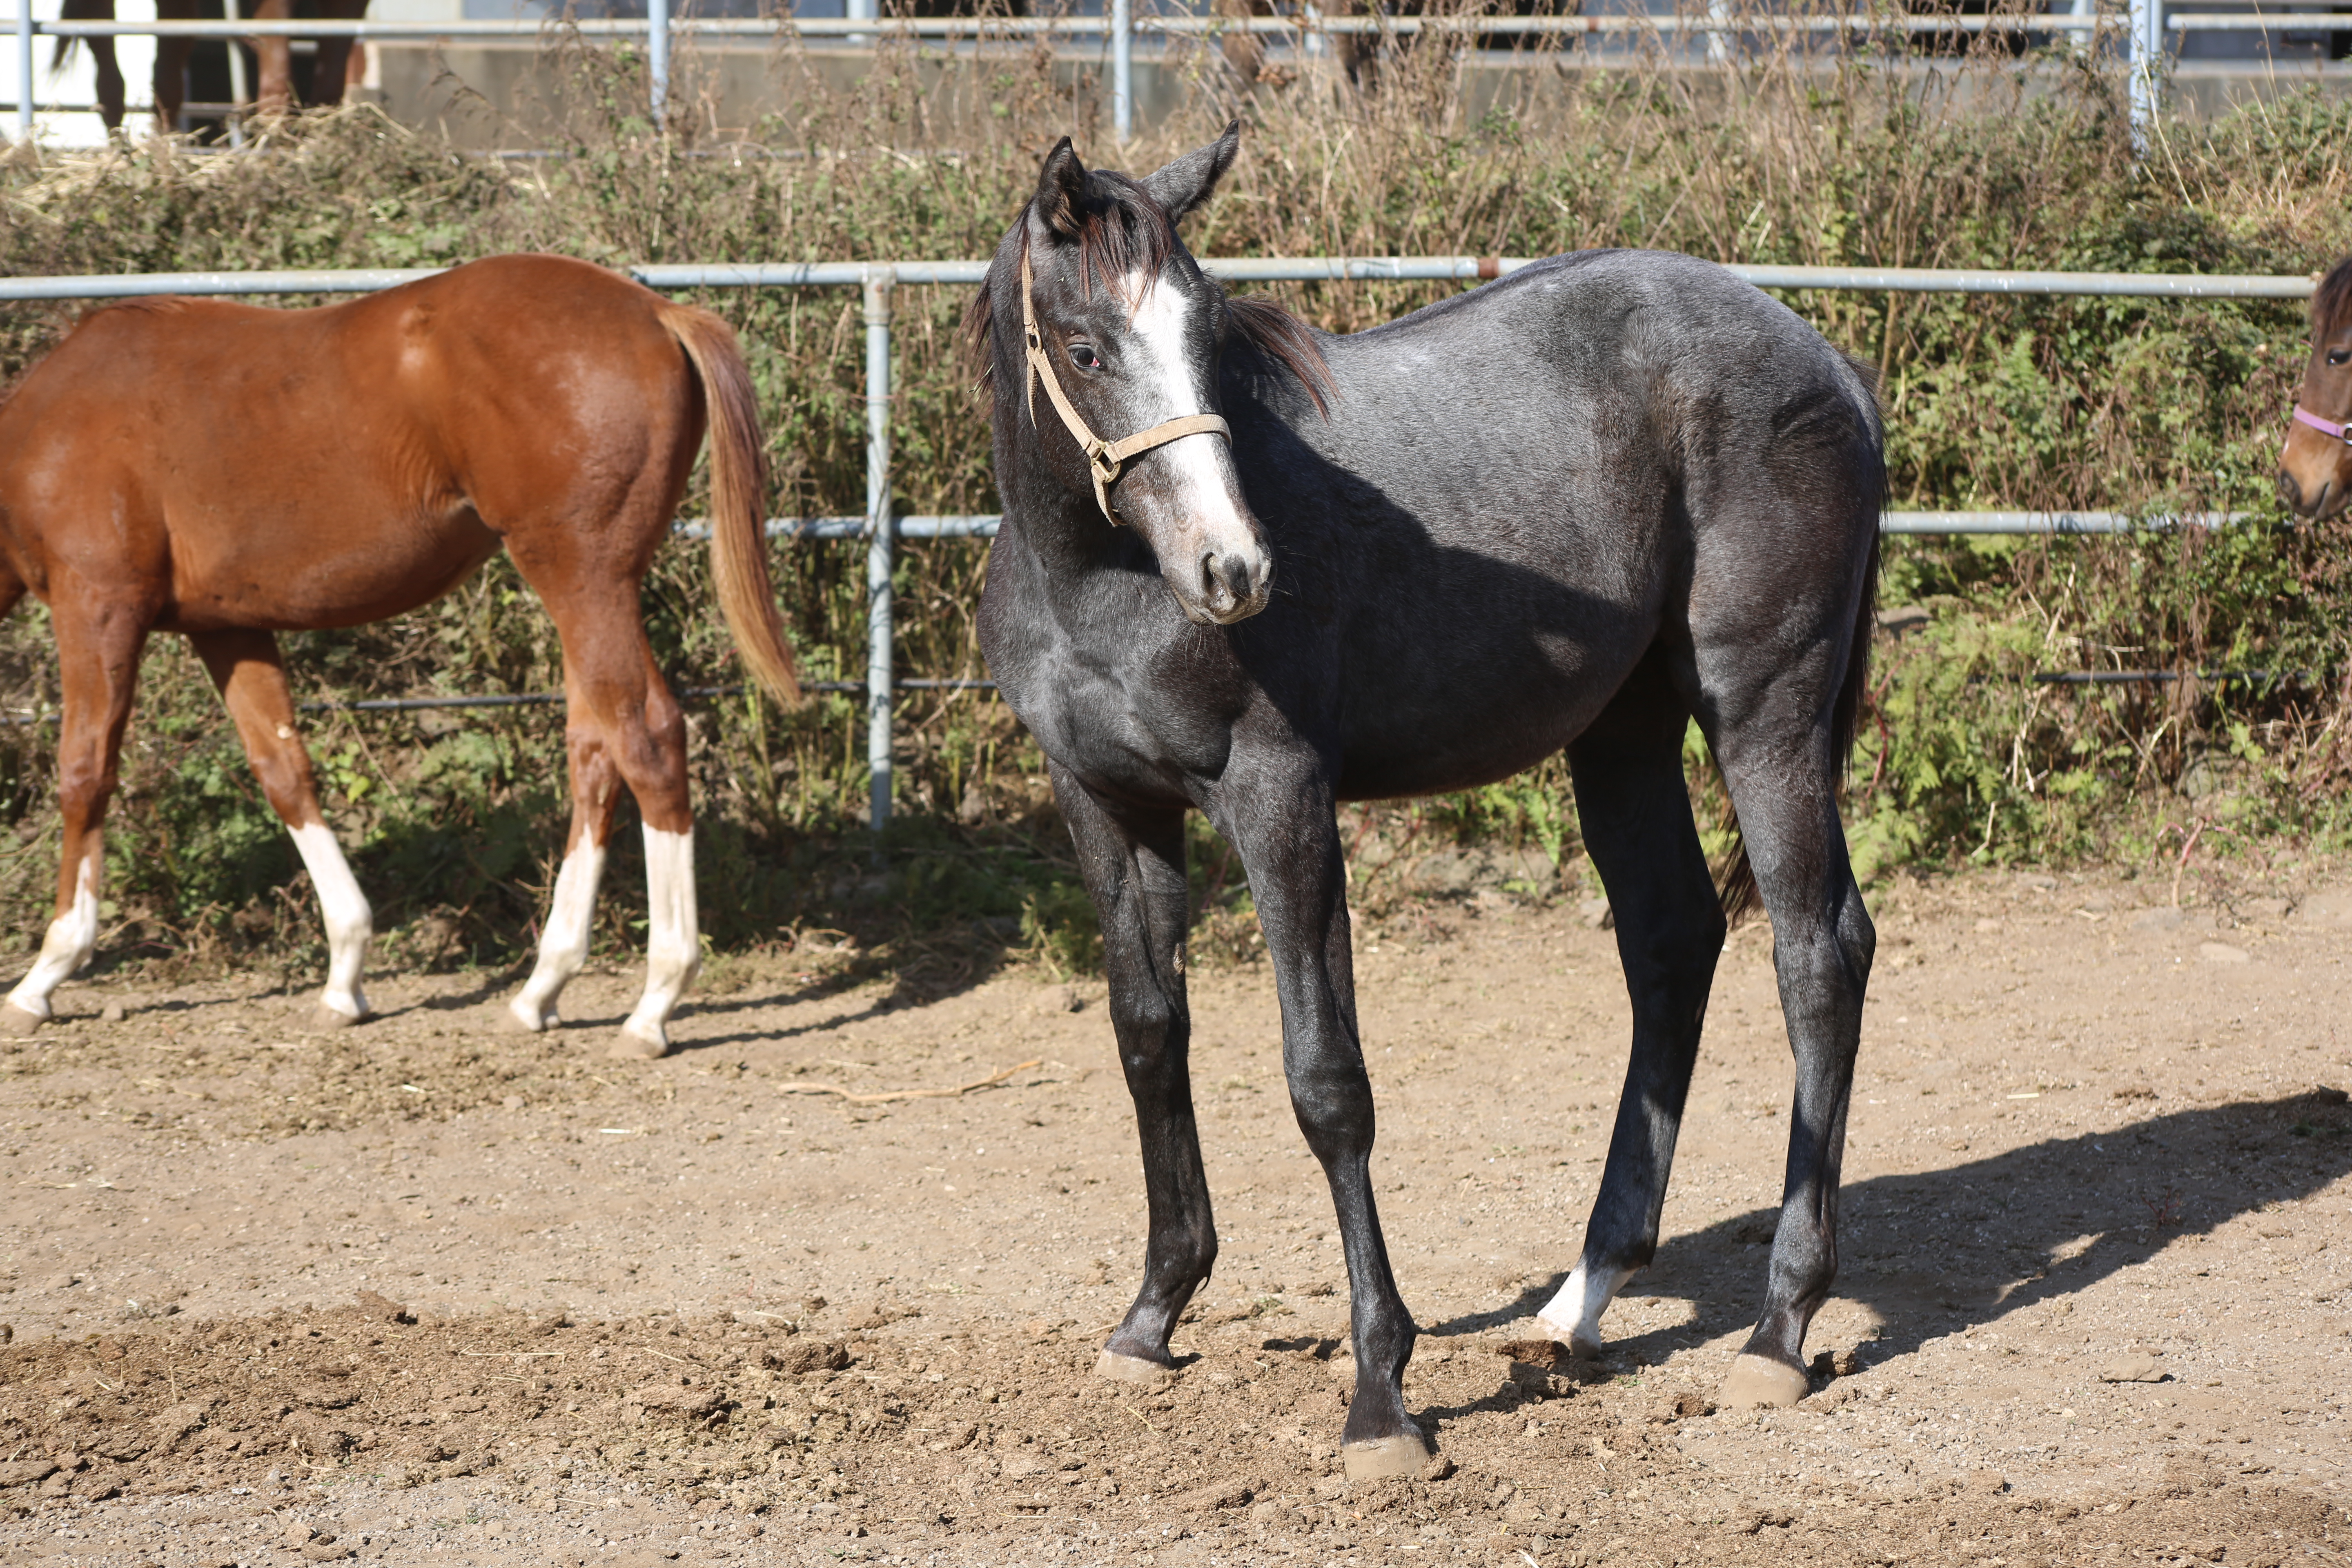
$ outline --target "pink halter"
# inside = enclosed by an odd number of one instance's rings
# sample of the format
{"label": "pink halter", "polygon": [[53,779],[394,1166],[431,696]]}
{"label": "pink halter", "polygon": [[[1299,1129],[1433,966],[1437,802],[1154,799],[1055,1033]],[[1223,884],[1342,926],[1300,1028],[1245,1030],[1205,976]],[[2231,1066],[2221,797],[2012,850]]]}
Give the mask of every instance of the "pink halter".
{"label": "pink halter", "polygon": [[2347,446],[2352,446],[2352,426],[2326,420],[2309,412],[2298,405],[2294,408],[2293,416],[2294,421],[2342,441]]}

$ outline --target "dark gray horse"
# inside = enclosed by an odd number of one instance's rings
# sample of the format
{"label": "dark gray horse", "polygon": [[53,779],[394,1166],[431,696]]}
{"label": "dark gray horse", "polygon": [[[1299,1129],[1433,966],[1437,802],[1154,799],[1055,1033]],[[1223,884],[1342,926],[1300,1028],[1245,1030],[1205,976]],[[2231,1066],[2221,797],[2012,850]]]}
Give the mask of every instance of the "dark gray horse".
{"label": "dark gray horse", "polygon": [[1654,1256],[1665,1184],[1726,921],[1688,807],[1680,748],[1696,716],[1727,783],[1765,910],[1797,1068],[1784,1201],[1760,1321],[1725,1385],[1727,1404],[1791,1404],[1807,1391],[1801,1342],[1834,1275],[1836,1184],[1874,932],[1852,874],[1835,801],[1863,682],[1884,477],[1878,414],[1865,378],[1790,311],[1707,262],[1625,250],[1560,257],[1350,338],[1316,333],[1266,304],[1226,298],[1174,236],[1234,158],[1239,128],[1142,181],[1082,167],[1066,139],[1045,161],[1036,195],[1002,243],[967,325],[994,405],[994,458],[1004,510],[981,611],[981,643],[1004,697],[1042,744],[1103,927],[1113,1023],[1139,1124],[1150,1215],[1143,1286],[1100,1361],[1108,1374],[1159,1376],[1176,1324],[1217,1253],[1189,1084],[1183,813],[1200,809],[1241,855],[1277,984],[1292,1105],[1332,1190],[1351,1287],[1357,1382],[1342,1443],[1351,1477],[1410,1472],[1428,1455],[1400,1388],[1417,1331],[1391,1278],[1369,1173],[1375,1117],[1358,1032],[1338,801],[1467,789],[1568,750],[1584,838],[1610,895],[1634,1016],[1631,1060],[1603,1182],[1576,1268],[1541,1321],[1588,1354],[1611,1296]]}

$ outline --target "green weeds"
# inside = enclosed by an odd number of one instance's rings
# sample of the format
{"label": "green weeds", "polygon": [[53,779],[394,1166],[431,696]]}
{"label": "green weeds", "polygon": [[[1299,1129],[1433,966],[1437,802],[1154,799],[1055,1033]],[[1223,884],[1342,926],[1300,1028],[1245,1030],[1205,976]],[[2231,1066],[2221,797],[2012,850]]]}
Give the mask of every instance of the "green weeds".
{"label": "green weeds", "polygon": [[[2280,529],[2268,478],[2304,352],[2300,310],[2287,303],[1793,293],[1785,301],[1879,374],[1895,506],[2248,510],[2243,527],[2049,542],[1893,541],[1880,602],[1925,612],[1915,631],[1879,640],[1848,810],[1864,868],[2110,858],[2133,862],[2345,841],[2346,526]],[[1454,63],[1434,45],[1401,53],[1367,96],[1320,74],[1242,89],[1203,52],[1189,102],[1120,160],[1144,168],[1244,117],[1244,156],[1189,237],[1202,254],[1538,254],[1641,244],[1748,262],[2311,272],[2352,247],[2352,107],[2305,93],[2165,130],[2162,158],[2132,159],[2116,78],[2072,62],[1982,57],[1931,79],[1870,58],[1777,58],[1743,71],[1530,69],[1522,90],[1467,106]],[[12,273],[415,265],[537,247],[612,262],[984,256],[1033,184],[1037,153],[1071,123],[1050,56],[1010,46],[954,61],[894,43],[856,87],[835,91],[783,50],[775,112],[722,145],[684,110],[666,141],[639,117],[642,63],[624,51],[558,50],[547,76],[558,158],[517,163],[463,153],[363,109],[287,121],[251,156],[198,159],[147,145],[0,174],[0,265]],[[938,690],[903,699],[896,824],[878,870],[865,827],[864,709],[855,695],[825,694],[794,713],[733,697],[692,710],[706,928],[718,952],[850,940],[952,979],[1020,953],[1063,975],[1097,965],[1100,946],[1033,746],[991,695]],[[560,709],[312,717],[309,731],[331,817],[409,961],[505,964],[530,942],[569,812]],[[310,913],[285,891],[296,865],[194,659],[167,639],[152,650],[110,837],[110,951],[204,962],[264,949],[299,971],[321,960]],[[845,289],[709,293],[740,332],[761,400],[782,514],[864,510],[858,301]],[[285,638],[299,698],[560,689],[560,649],[528,589],[502,560],[433,607],[381,626]],[[1564,765],[1557,759],[1514,780],[1442,799],[1348,811],[1342,826],[1364,900],[1406,897],[1414,857],[1473,845],[1511,851],[1515,891],[1539,897],[1584,885]],[[986,429],[954,353],[962,289],[898,289],[897,503],[908,512],[994,511]],[[985,552],[943,541],[906,545],[896,576],[902,671],[982,677],[973,622]],[[37,942],[55,880],[51,731],[33,724],[0,737],[0,911]],[[812,678],[853,679],[865,669],[863,550],[817,542],[777,549],[777,587]],[[738,680],[698,545],[660,555],[643,598],[660,665],[682,687]],[[1257,950],[1246,876],[1202,825],[1192,837],[1197,952],[1245,959]],[[1360,329],[1444,295],[1450,287],[1361,282],[1284,289],[1286,301],[1331,330]],[[16,711],[54,710],[46,616],[29,601],[0,632],[0,682]],[[0,321],[0,374],[19,374],[72,323],[61,307],[22,309]],[[2052,688],[2037,669],[2273,671],[2267,681]],[[633,832],[620,834],[603,938],[627,943],[643,917]],[[1727,846],[1720,794],[1693,732],[1694,801],[1717,853]]]}

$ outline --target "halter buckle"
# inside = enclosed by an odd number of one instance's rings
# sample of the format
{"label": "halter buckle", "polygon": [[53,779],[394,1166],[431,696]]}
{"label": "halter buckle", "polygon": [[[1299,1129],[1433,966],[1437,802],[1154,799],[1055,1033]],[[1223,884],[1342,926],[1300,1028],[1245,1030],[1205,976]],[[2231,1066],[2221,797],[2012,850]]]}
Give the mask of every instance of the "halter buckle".
{"label": "halter buckle", "polygon": [[1112,526],[1123,526],[1109,499],[1109,487],[1121,477],[1126,460],[1189,434],[1213,433],[1231,442],[1231,427],[1220,415],[1183,415],[1114,443],[1103,440],[1088,426],[1064,392],[1045,348],[1034,310],[1031,268],[1025,248],[1020,264],[1025,355],[1024,394],[1031,423],[1035,426],[1034,402],[1036,387],[1042,382],[1058,415],[1087,458],[1098,508]]}

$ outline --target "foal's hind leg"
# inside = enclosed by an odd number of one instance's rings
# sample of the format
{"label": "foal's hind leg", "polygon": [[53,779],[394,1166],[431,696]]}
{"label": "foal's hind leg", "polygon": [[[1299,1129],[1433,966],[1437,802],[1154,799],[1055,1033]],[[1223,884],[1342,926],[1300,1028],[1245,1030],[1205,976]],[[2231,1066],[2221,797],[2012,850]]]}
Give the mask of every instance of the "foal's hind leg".
{"label": "foal's hind leg", "polygon": [[1835,1277],[1837,1203],[1845,1130],[1874,933],[1851,868],[1836,801],[1836,772],[1829,715],[1844,649],[1826,640],[1759,689],[1737,658],[1700,653],[1699,674],[1719,719],[1711,741],[1729,789],[1773,934],[1775,975],[1797,1068],[1782,1208],[1773,1244],[1764,1310],[1722,1392],[1725,1405],[1791,1405],[1808,1391],[1802,1342]]}
{"label": "foal's hind leg", "polygon": [[144,614],[127,606],[89,601],[69,584],[61,586],[52,601],[62,696],[58,752],[62,855],[56,911],[37,962],[0,1008],[0,1028],[22,1037],[53,1015],[50,997],[60,984],[87,963],[96,949],[103,866],[103,819],[118,778],[119,752],[133,695],[147,629]]}
{"label": "foal's hind leg", "polygon": [[1103,929],[1111,1016],[1126,1080],[1136,1110],[1147,1188],[1149,1231],[1143,1283],[1137,1298],[1103,1350],[1097,1371],[1114,1378],[1151,1379],[1171,1363],[1169,1340],[1190,1300],[1209,1277],[1218,1250],[1189,1079],[1189,1016],[1182,952],[1189,920],[1181,812],[1107,805],[1058,765],[1049,763],[1049,772]]}
{"label": "foal's hind leg", "polygon": [[1663,658],[1654,653],[1569,752],[1582,835],[1608,892],[1633,1011],[1633,1043],[1608,1159],[1579,1261],[1562,1288],[1538,1320],[1582,1355],[1601,1351],[1599,1319],[1617,1290],[1654,1256],[1664,1197],[1714,971],[1727,929],[1687,803],[1680,752],[1688,713],[1664,677]]}
{"label": "foal's hind leg", "polygon": [[274,635],[258,631],[231,631],[190,635],[190,640],[225,700],[256,775],[270,805],[289,828],[317,892],[329,944],[329,973],[313,1022],[324,1027],[341,1026],[366,1016],[369,1009],[361,985],[366,950],[373,934],[372,910],[319,807],[311,761],[297,730],[293,707]]}
{"label": "foal's hind leg", "polygon": [[535,1031],[553,1023],[556,996],[585,963],[618,782],[631,788],[643,817],[648,885],[647,984],[643,995],[609,1051],[617,1058],[654,1058],[667,1053],[667,1021],[698,969],[700,952],[693,859],[693,832],[683,714],[656,668],[635,606],[633,580],[596,597],[541,592],[563,645],[574,816],[535,973],[509,1006],[520,1023]]}

